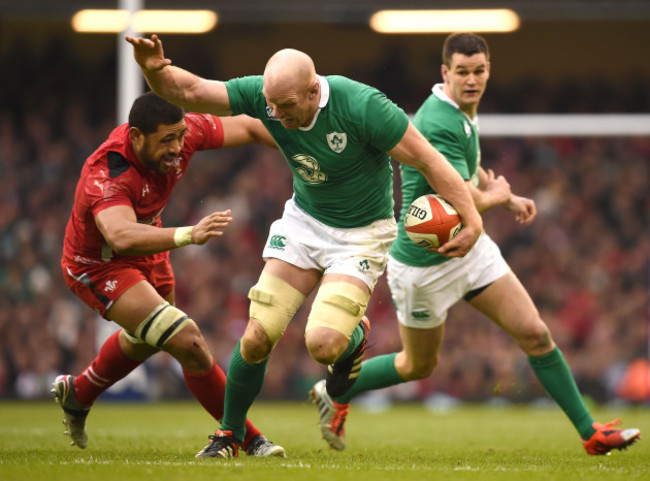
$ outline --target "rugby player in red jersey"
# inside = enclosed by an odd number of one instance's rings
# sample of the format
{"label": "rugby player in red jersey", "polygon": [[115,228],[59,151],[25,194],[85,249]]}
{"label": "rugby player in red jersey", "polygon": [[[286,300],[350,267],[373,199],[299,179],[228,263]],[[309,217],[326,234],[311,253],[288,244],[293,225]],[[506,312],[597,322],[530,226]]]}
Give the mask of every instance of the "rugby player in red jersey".
{"label": "rugby player in red jersey", "polygon": [[[87,446],[86,419],[91,405],[105,390],[128,374],[150,356],[162,350],[169,353],[180,363],[188,388],[205,409],[219,422],[223,416],[226,375],[216,363],[197,325],[187,314],[174,306],[174,276],[169,258],[169,250],[192,244],[204,244],[213,237],[221,236],[232,219],[230,210],[211,213],[193,226],[163,227],[160,216],[176,184],[185,174],[193,154],[197,151],[242,145],[253,142],[275,147],[274,142],[260,121],[246,116],[222,118],[205,114],[186,113],[180,108],[149,92],[137,98],[132,105],[128,122],[114,129],[108,138],[85,162],[76,189],[72,213],[66,228],[61,266],[67,286],[78,297],[106,319],[123,327],[105,341],[97,357],[78,377],[67,374],[56,377],[52,391],[64,410],[64,424],[73,444],[83,449]],[[267,440],[248,420],[246,445],[249,456],[285,456],[284,448]]]}

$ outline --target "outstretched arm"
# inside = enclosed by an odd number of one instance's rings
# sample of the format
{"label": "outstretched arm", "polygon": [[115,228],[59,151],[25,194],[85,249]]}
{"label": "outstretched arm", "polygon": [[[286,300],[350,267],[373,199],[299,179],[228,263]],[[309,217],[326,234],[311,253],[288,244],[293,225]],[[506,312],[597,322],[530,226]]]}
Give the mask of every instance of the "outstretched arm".
{"label": "outstretched arm", "polygon": [[514,213],[517,221],[522,224],[527,225],[533,222],[537,212],[534,200],[516,195],[512,192],[509,184],[503,175],[496,176],[491,169],[485,170],[480,167],[479,174],[479,189],[475,188],[468,183],[471,192],[479,211],[482,212],[495,206],[500,205]]}
{"label": "outstretched arm", "polygon": [[516,221],[524,225],[528,225],[532,223],[536,216],[537,212],[535,203],[533,199],[528,198],[512,194],[509,199],[504,205],[505,208],[515,213]]}
{"label": "outstretched arm", "polygon": [[483,212],[498,205],[505,205],[512,195],[509,184],[503,175],[496,176],[491,169],[485,170],[479,166],[479,185],[477,189],[469,180],[467,184],[476,206],[479,212]]}
{"label": "outstretched arm", "polygon": [[400,162],[417,168],[427,180],[429,184],[435,191],[452,204],[459,214],[463,228],[456,237],[439,248],[437,252],[449,257],[460,257],[465,255],[475,243],[483,229],[482,219],[477,210],[463,179],[440,152],[435,149],[417,130],[410,122],[407,130],[400,142],[388,153],[391,157]]}
{"label": "outstretched arm", "polygon": [[104,209],[96,215],[95,222],[102,235],[112,250],[123,255],[149,255],[166,251],[189,244],[205,244],[209,239],[223,235],[222,229],[228,226],[232,220],[231,211],[215,212],[205,217],[193,226],[174,228],[161,228],[146,224],[138,223],[135,212],[132,207],[125,205],[118,205]]}
{"label": "outstretched arm", "polygon": [[239,115],[231,117],[224,117],[220,119],[224,130],[224,142],[223,147],[236,147],[251,143],[258,143],[273,148],[277,149],[275,142],[260,120],[252,118],[246,115]]}
{"label": "outstretched arm", "polygon": [[139,37],[126,36],[125,39],[134,46],[134,56],[142,71],[150,88],[158,95],[175,104],[184,108],[189,111],[207,113],[223,116],[232,115],[227,90],[224,83],[220,81],[207,80],[181,68],[173,66],[170,59],[165,58],[161,40],[154,34],[150,39]]}

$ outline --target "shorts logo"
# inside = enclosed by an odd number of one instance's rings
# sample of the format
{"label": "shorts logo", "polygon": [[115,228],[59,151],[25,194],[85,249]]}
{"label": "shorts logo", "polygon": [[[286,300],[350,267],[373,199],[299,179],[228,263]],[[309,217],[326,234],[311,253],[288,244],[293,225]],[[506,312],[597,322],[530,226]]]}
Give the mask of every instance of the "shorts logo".
{"label": "shorts logo", "polygon": [[107,282],[106,280],[105,289],[104,287],[105,292],[110,292],[114,291],[117,286],[117,281],[115,280],[108,280]]}
{"label": "shorts logo", "polygon": [[347,144],[347,137],[346,133],[333,132],[326,135],[327,140],[330,148],[336,153],[340,153],[346,148]]}
{"label": "shorts logo", "polygon": [[429,311],[427,310],[423,310],[425,311],[412,311],[411,313],[411,317],[415,320],[426,320],[430,318],[431,316]]}
{"label": "shorts logo", "polygon": [[284,250],[284,249],[286,245],[286,238],[285,236],[277,235],[273,235],[270,239],[268,245],[269,248],[274,249],[280,250]]}
{"label": "shorts logo", "polygon": [[361,273],[365,273],[370,269],[370,265],[368,260],[366,259],[362,259],[364,260],[360,261],[357,268]]}

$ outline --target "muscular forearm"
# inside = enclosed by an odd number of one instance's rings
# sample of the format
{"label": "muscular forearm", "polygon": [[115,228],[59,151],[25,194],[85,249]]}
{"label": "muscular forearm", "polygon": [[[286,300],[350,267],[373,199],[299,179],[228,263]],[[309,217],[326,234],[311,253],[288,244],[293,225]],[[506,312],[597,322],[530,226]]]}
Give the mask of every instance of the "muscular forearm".
{"label": "muscular forearm", "polygon": [[442,162],[436,162],[436,167],[434,171],[428,164],[419,169],[424,176],[437,193],[451,203],[458,212],[464,226],[473,226],[479,233],[482,229],[482,220],[475,205],[474,200],[467,188],[465,183],[458,173],[444,158]]}
{"label": "muscular forearm", "polygon": [[169,101],[190,111],[195,112],[210,113],[216,115],[227,116],[232,115],[227,99],[217,94],[226,91],[222,82],[206,80],[190,72],[175,66],[167,66],[159,70],[142,70],[148,84],[155,93]]}
{"label": "muscular forearm", "polygon": [[214,212],[206,216],[193,226],[173,228],[163,228],[137,222],[135,212],[129,205],[117,205],[100,211],[95,217],[96,225],[109,246],[118,253],[124,255],[149,255],[166,251],[190,244],[204,245],[209,239],[223,235],[222,229],[228,226],[232,220],[230,210]]}
{"label": "muscular forearm", "polygon": [[481,190],[476,188],[468,182],[466,184],[469,190],[472,197],[477,210],[481,213],[486,211],[497,205],[499,205],[503,202],[497,196],[492,193],[488,191]]}
{"label": "muscular forearm", "polygon": [[181,68],[173,66],[170,59],[165,58],[162,42],[154,33],[150,39],[139,37],[125,36],[125,40],[132,44],[134,48],[134,57],[141,69],[149,85],[154,92],[173,103],[193,112],[211,113],[217,115],[231,115],[230,106],[226,87],[223,82],[206,80]]}
{"label": "muscular forearm", "polygon": [[440,152],[431,145],[417,130],[410,123],[402,139],[389,153],[394,159],[407,165],[413,166],[424,176],[431,187],[454,206],[459,214],[464,225],[475,232],[476,236],[482,231],[482,219],[477,211],[473,200],[461,176]]}
{"label": "muscular forearm", "polygon": [[[150,255],[168,251],[181,246],[176,244],[175,235],[178,228],[160,228],[144,224],[134,224],[122,229],[117,229],[104,236],[110,247],[117,253],[121,255],[128,255],[137,256]],[[190,232],[190,241],[191,239],[191,230]]]}
{"label": "muscular forearm", "polygon": [[512,193],[509,184],[503,175],[497,175],[490,169],[487,171],[480,167],[479,174],[479,184],[477,188],[468,180],[467,185],[476,205],[477,209],[482,212],[498,205],[506,205],[512,196]]}
{"label": "muscular forearm", "polygon": [[126,205],[117,205],[103,210],[95,215],[95,222],[106,243],[117,253],[123,255],[149,255],[167,251],[179,246],[175,241],[176,228],[163,228],[147,224],[138,223],[133,209]]}
{"label": "muscular forearm", "polygon": [[177,105],[187,108],[189,92],[193,85],[199,81],[198,77],[180,68],[173,66],[167,66],[157,70],[147,70],[142,67],[142,71],[149,86],[153,92]]}

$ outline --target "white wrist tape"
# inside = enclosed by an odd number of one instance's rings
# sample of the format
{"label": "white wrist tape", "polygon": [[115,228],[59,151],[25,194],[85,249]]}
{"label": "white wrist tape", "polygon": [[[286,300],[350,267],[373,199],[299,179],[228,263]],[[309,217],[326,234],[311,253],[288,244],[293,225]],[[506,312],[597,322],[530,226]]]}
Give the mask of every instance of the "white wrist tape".
{"label": "white wrist tape", "polygon": [[185,227],[180,227],[176,228],[174,235],[174,242],[177,247],[182,247],[188,245],[192,243],[192,232],[193,226],[187,226]]}

